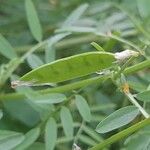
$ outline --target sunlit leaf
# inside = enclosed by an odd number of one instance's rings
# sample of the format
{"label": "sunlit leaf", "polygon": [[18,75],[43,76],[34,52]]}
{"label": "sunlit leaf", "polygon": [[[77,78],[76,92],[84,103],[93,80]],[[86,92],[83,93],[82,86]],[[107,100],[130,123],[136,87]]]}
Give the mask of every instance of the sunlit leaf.
{"label": "sunlit leaf", "polygon": [[97,125],[96,130],[99,133],[105,133],[113,130],[123,126],[131,122],[139,113],[139,109],[137,107],[133,106],[128,106],[123,108],[122,108],[116,111],[103,120]]}
{"label": "sunlit leaf", "polygon": [[114,54],[110,53],[102,52],[87,52],[89,53],[85,53],[69,57],[61,59],[58,60],[48,64],[42,66],[36,69],[35,69],[28,73],[23,76],[20,80],[25,81],[35,81],[35,83],[55,83],[64,81],[87,75],[108,67],[110,67],[112,66],[114,61],[115,61]]}
{"label": "sunlit leaf", "polygon": [[45,145],[46,143],[45,147],[46,145],[46,150],[54,150],[55,144],[56,144],[57,136],[57,126],[55,120],[52,118],[50,118],[47,123],[46,125],[45,132]]}
{"label": "sunlit leaf", "polygon": [[12,59],[17,57],[17,54],[16,53],[8,41],[0,34],[0,53],[9,59]]}
{"label": "sunlit leaf", "polygon": [[66,136],[71,138],[72,136],[73,138],[73,121],[72,116],[69,109],[63,106],[61,109],[60,115],[62,124],[63,126],[64,131]]}
{"label": "sunlit leaf", "polygon": [[25,4],[27,17],[28,23],[32,34],[35,39],[39,42],[42,40],[42,31],[38,16],[37,17],[37,13],[34,5],[32,1],[30,0],[25,0]]}
{"label": "sunlit leaf", "polygon": [[0,67],[0,83],[1,85],[5,83],[7,79],[11,76],[12,73],[17,67],[21,62],[21,59],[17,58],[12,59],[11,61],[8,61],[10,62],[6,64],[2,64]]}
{"label": "sunlit leaf", "polygon": [[81,116],[82,116],[84,120],[89,122],[91,119],[91,115],[90,108],[87,102],[82,96],[78,95],[76,95],[75,98],[75,102],[79,112]]}

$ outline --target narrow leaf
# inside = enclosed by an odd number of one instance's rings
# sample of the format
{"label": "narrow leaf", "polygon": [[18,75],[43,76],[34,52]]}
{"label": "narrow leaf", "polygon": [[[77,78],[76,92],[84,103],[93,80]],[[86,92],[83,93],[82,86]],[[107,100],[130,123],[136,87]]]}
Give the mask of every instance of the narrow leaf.
{"label": "narrow leaf", "polygon": [[17,57],[17,55],[8,41],[0,34],[0,53],[9,59],[12,59]]}
{"label": "narrow leaf", "polygon": [[142,16],[140,17],[146,18],[144,17],[149,17],[150,15],[150,11],[149,7],[150,5],[150,1],[148,0],[137,0],[137,3],[140,15]]}
{"label": "narrow leaf", "polygon": [[39,128],[35,128],[26,133],[25,138],[22,143],[21,143],[14,148],[13,150],[23,150],[27,148],[35,142],[38,137],[40,133],[40,129]]}
{"label": "narrow leaf", "polygon": [[45,49],[45,59],[46,63],[49,63],[55,61],[56,57],[56,51],[55,47],[48,44]]}
{"label": "narrow leaf", "polygon": [[69,57],[57,60],[51,63],[47,64],[35,69],[23,76],[20,80],[24,81],[28,81],[31,82],[35,81],[35,83],[55,83],[64,81],[69,80],[87,75],[99,71],[108,67],[111,67],[116,59],[114,58],[114,54],[105,52],[87,52],[89,53],[85,53]]}
{"label": "narrow leaf", "polygon": [[97,142],[96,142],[88,136],[84,135],[80,135],[79,138],[80,141],[90,146],[94,146]]}
{"label": "narrow leaf", "polygon": [[67,99],[65,95],[64,94],[56,93],[50,93],[41,95],[41,94],[35,92],[31,92],[26,94],[28,98],[36,102],[36,103],[43,104],[56,104],[62,102]]}
{"label": "narrow leaf", "polygon": [[137,94],[136,97],[137,99],[145,102],[150,102],[150,90],[146,91],[145,91]]}
{"label": "narrow leaf", "polygon": [[71,26],[72,25],[78,20],[88,7],[88,4],[83,4],[81,5],[72,12],[63,24],[63,27],[67,26]]}
{"label": "narrow leaf", "polygon": [[99,133],[105,133],[113,130],[123,126],[131,122],[139,113],[139,111],[137,107],[133,106],[128,106],[123,108],[122,108],[116,111],[103,120],[97,125],[96,130]]}
{"label": "narrow leaf", "polygon": [[45,51],[45,59],[46,63],[47,63],[51,62],[55,60],[55,45],[54,47],[55,43],[56,43],[65,37],[71,34],[69,33],[60,33],[62,34],[58,34],[52,37],[48,40],[47,45]]}
{"label": "narrow leaf", "polygon": [[12,74],[12,73],[18,66],[21,62],[20,58],[16,58],[12,59],[11,61],[8,61],[10,62],[6,64],[2,64],[0,67],[0,85],[3,85]]}
{"label": "narrow leaf", "polygon": [[62,32],[69,32],[82,33],[95,33],[96,32],[96,28],[94,27],[84,27],[74,26],[70,26],[68,27],[64,27],[56,30],[56,32],[59,32],[57,33]]}
{"label": "narrow leaf", "polygon": [[84,120],[89,122],[91,119],[91,114],[89,106],[85,99],[81,96],[80,95],[76,95],[75,98],[75,102],[77,107],[80,114],[83,118]]}
{"label": "narrow leaf", "polygon": [[86,126],[83,126],[83,131],[88,135],[90,135],[88,136],[92,138],[96,141],[99,142],[103,140],[102,137],[99,137],[101,136],[90,127]]}
{"label": "narrow leaf", "polygon": [[47,123],[46,125],[45,132],[45,138],[46,150],[54,150],[55,144],[56,144],[57,136],[57,126],[55,120],[52,118],[50,118]]}
{"label": "narrow leaf", "polygon": [[25,0],[25,4],[27,17],[28,23],[32,34],[35,39],[39,42],[42,40],[42,31],[39,19],[38,18],[36,10],[34,5],[32,1],[30,0]]}
{"label": "narrow leaf", "polygon": [[38,56],[34,54],[30,54],[27,58],[27,61],[31,68],[34,69],[44,64],[42,61]]}
{"label": "narrow leaf", "polygon": [[61,120],[65,134],[68,138],[72,138],[73,136],[73,121],[72,116],[69,109],[63,106],[61,109],[60,115],[61,119]]}

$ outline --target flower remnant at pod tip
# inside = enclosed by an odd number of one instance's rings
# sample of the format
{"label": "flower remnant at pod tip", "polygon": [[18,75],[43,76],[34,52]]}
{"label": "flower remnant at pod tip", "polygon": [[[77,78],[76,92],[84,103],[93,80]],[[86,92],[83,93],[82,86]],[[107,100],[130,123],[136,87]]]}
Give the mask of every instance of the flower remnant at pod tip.
{"label": "flower remnant at pod tip", "polygon": [[129,49],[125,50],[124,51],[115,53],[115,57],[119,63],[120,62],[121,62],[131,57],[138,57],[139,56],[139,52],[138,52],[131,50],[127,50]]}

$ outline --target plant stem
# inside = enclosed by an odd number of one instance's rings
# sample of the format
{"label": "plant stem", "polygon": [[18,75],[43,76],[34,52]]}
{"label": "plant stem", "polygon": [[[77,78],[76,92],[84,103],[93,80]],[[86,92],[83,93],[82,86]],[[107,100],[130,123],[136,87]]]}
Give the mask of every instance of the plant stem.
{"label": "plant stem", "polygon": [[77,143],[79,137],[82,132],[85,122],[83,120],[82,122],[74,138],[74,139],[73,143]]}
{"label": "plant stem", "polygon": [[[72,47],[80,44],[87,43],[94,41],[99,41],[102,39],[98,38],[100,37],[93,34],[86,34],[83,36],[73,37],[68,39],[64,39],[55,44],[55,47],[57,50],[66,48],[67,47]],[[28,46],[23,46],[17,47],[14,49],[18,52],[16,53],[23,53],[27,51],[27,50],[32,48],[34,46],[32,45],[26,45]],[[38,52],[42,52],[44,50],[40,48],[39,47]]]}
{"label": "plant stem", "polygon": [[131,72],[134,73],[141,70],[146,68],[150,68],[150,60],[146,60],[142,62],[130,67],[126,68],[123,73],[126,75],[131,74]]}
{"label": "plant stem", "polygon": [[98,35],[102,37],[108,38],[116,40],[120,42],[128,45],[140,52],[140,49],[133,43],[121,37],[119,37],[113,34],[109,35],[108,35],[101,33],[96,33],[96,35]]}
{"label": "plant stem", "polygon": [[137,123],[134,125],[114,135],[104,141],[89,149],[90,150],[100,150],[106,147],[115,142],[117,142],[117,141],[122,139],[128,136],[138,130],[144,127],[145,127],[145,126],[150,124],[150,118],[146,119],[138,123]]}
{"label": "plant stem", "polygon": [[129,93],[125,93],[125,94],[128,98],[135,106],[139,108],[140,112],[142,113],[145,118],[149,118],[149,114],[144,110],[146,109],[142,109],[144,108],[140,106],[140,105],[133,96],[130,92]]}

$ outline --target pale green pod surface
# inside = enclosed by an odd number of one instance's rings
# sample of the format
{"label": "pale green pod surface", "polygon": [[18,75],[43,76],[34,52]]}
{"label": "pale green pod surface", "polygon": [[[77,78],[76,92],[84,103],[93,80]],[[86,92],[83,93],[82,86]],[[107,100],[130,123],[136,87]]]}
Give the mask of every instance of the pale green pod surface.
{"label": "pale green pod surface", "polygon": [[46,64],[41,66],[40,67],[33,70],[23,76],[20,80],[23,81],[29,81],[29,82],[33,81],[36,83],[55,83],[64,81],[87,75],[106,68],[111,67],[113,63],[115,60],[114,54],[105,52],[87,52],[89,53],[85,53],[69,57],[61,59],[58,60],[51,63]]}

